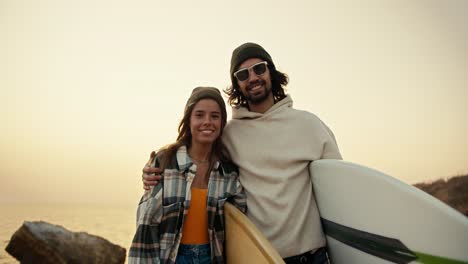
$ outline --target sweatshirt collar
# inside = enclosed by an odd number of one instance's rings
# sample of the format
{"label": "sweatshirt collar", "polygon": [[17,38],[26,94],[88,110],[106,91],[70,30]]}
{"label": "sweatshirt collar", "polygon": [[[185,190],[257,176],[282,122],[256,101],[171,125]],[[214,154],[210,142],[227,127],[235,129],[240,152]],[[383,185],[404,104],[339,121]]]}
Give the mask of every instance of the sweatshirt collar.
{"label": "sweatshirt collar", "polygon": [[253,119],[260,118],[260,117],[268,115],[274,112],[278,109],[286,108],[286,107],[290,108],[293,106],[293,102],[291,97],[292,96],[288,95],[286,97],[281,100],[277,102],[269,109],[264,113],[251,112],[247,107],[232,107],[232,118],[235,119]]}

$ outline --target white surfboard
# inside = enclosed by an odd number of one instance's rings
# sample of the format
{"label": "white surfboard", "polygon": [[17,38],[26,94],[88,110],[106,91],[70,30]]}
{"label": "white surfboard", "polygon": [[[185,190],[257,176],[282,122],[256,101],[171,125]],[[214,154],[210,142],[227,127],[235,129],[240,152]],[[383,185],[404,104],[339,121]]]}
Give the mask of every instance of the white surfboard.
{"label": "white surfboard", "polygon": [[414,187],[375,170],[347,162],[335,160],[319,160],[313,162],[309,167],[312,177],[314,190],[327,239],[331,259],[333,264],[352,263],[442,263],[468,263],[468,218],[430,195]]}

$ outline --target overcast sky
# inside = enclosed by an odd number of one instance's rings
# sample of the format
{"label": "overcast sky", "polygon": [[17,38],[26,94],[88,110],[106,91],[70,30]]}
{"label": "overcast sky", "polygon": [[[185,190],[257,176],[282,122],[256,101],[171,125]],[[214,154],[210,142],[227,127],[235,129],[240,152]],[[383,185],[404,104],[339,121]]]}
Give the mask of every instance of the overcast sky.
{"label": "overcast sky", "polygon": [[333,130],[345,160],[374,168],[408,183],[414,183],[468,173],[468,1],[305,1],[236,1],[226,4],[222,1],[109,1],[0,0],[0,202],[118,203],[135,204],[141,193],[141,170],[151,151],[174,141],[184,105],[192,88],[206,84],[223,89],[229,85],[229,63],[232,50],[248,40],[263,45],[272,56],[277,68],[289,75],[291,81],[286,90],[293,98],[295,107],[315,113]]}

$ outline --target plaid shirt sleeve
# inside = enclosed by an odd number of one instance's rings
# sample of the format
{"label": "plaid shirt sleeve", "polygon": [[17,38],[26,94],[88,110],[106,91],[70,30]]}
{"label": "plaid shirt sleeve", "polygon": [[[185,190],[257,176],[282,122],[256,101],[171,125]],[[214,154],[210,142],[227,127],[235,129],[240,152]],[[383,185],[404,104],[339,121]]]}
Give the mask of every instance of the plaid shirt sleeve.
{"label": "plaid shirt sleeve", "polygon": [[239,210],[245,214],[247,210],[246,197],[245,192],[242,185],[240,183],[237,176],[237,178],[235,182],[235,190],[234,194],[230,197],[229,197],[228,201],[238,208]]}
{"label": "plaid shirt sleeve", "polygon": [[[160,252],[159,229],[161,222],[163,212],[162,201],[163,195],[162,188],[162,184],[159,184],[148,191],[145,192],[140,201],[137,211],[137,230],[134,236],[128,255],[128,263],[132,264],[143,263],[161,263]],[[149,162],[151,163],[156,162],[154,153]]]}
{"label": "plaid shirt sleeve", "polygon": [[237,207],[241,212],[246,213],[247,208],[245,191],[239,180],[239,170],[237,166],[230,162],[222,164],[223,170],[223,175],[229,179],[225,190],[228,194],[227,201]]}
{"label": "plaid shirt sleeve", "polygon": [[159,227],[162,217],[162,193],[160,185],[154,187],[148,192],[151,192],[148,200],[142,199],[138,207],[137,214],[137,230],[134,236],[129,252],[128,263],[160,263],[160,255]]}

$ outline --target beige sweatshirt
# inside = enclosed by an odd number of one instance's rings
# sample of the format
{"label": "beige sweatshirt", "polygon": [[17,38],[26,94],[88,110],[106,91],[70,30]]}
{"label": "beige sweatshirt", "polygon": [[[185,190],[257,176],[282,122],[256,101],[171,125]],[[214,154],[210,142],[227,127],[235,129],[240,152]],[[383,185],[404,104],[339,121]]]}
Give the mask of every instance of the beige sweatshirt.
{"label": "beige sweatshirt", "polygon": [[247,216],[269,240],[278,251],[283,258],[300,254],[324,246],[326,242],[322,230],[318,211],[312,188],[308,167],[311,161],[319,159],[342,159],[332,132],[319,118],[309,112],[293,109],[291,97],[289,95],[263,114],[250,112],[245,108],[233,109],[233,119],[229,122],[224,131],[223,138],[234,162],[239,166],[241,183],[245,189],[247,197]]}

